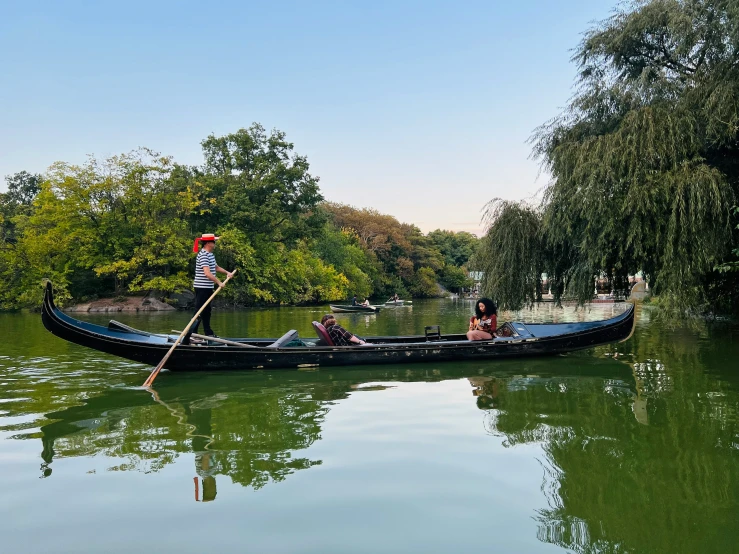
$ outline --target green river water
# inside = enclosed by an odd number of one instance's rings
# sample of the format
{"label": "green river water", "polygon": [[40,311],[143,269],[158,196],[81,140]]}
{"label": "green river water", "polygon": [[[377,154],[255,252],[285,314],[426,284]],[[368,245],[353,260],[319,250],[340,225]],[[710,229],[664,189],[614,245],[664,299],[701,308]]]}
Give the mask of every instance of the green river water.
{"label": "green river water", "polygon": [[[627,342],[557,357],[484,362],[199,374],[162,372],[150,392],[139,388],[151,369],[64,342],[44,330],[39,314],[0,314],[0,552],[308,552],[312,553],[465,552],[739,552],[739,326],[727,322],[670,328],[652,320],[649,308],[638,308],[636,332]],[[421,334],[425,325],[440,324],[443,332],[464,332],[473,303],[447,299],[414,302],[412,307],[388,308],[375,315],[339,314],[342,325],[361,335]],[[220,336],[279,336],[291,327],[312,338],[311,320],[319,319],[328,307],[215,311],[212,325]],[[549,304],[514,316],[529,321],[597,320],[622,312],[624,305],[599,305],[578,311]],[[190,315],[179,313],[113,316],[134,327],[160,332],[183,327]],[[106,323],[111,316],[84,315],[85,320]]]}

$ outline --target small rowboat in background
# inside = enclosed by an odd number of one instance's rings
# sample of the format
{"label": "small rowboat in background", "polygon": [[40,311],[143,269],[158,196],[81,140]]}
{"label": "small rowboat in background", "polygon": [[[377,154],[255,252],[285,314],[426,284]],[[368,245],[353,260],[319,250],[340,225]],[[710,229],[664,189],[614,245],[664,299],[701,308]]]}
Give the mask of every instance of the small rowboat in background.
{"label": "small rowboat in background", "polygon": [[396,306],[409,305],[413,302],[409,300],[405,300],[399,299],[397,300],[390,300],[386,302],[385,303],[386,306]]}
{"label": "small rowboat in background", "polygon": [[380,311],[380,307],[376,306],[366,306],[358,305],[354,306],[350,305],[330,305],[331,311],[335,313],[375,313]]}

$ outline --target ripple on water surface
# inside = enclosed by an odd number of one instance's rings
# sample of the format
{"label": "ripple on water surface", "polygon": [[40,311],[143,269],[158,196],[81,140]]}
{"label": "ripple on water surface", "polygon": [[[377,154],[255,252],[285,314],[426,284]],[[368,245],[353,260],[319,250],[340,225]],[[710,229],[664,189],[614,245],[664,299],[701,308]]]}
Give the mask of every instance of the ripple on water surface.
{"label": "ripple on water surface", "polygon": [[[635,334],[628,342],[565,356],[538,359],[296,371],[160,375],[153,392],[137,388],[150,369],[69,344],[47,334],[34,314],[0,315],[0,324],[11,333],[0,357],[0,488],[4,492],[0,528],[8,552],[131,552],[145,545],[166,552],[245,549],[276,552],[443,552],[488,549],[505,552],[598,551],[625,552],[731,552],[739,538],[739,435],[737,429],[739,382],[729,362],[739,355],[735,327],[666,328],[650,320],[648,311],[641,311]],[[424,324],[441,324],[444,331],[459,331],[471,310],[471,303],[444,301],[417,302],[412,308],[388,309],[375,316],[342,316],[342,324],[366,335],[422,333]],[[311,335],[310,321],[326,309],[314,307],[215,313],[214,326],[232,336],[279,336],[289,327]],[[624,306],[600,306],[590,311],[559,310],[550,305],[508,317],[533,321],[599,319],[620,313]],[[188,315],[127,317],[123,322],[156,332],[185,325]]]}

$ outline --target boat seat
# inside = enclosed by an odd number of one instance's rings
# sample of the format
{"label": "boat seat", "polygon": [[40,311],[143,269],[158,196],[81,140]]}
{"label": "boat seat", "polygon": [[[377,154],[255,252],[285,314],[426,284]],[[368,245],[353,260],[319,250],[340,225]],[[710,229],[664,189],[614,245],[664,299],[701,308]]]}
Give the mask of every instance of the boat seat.
{"label": "boat seat", "polygon": [[425,335],[426,341],[437,341],[441,340],[440,325],[433,325],[431,326],[425,326]]}
{"label": "boat seat", "polygon": [[295,330],[290,330],[281,337],[276,341],[265,347],[268,348],[280,348],[284,346],[288,343],[298,338],[298,332]]}
{"label": "boat seat", "polygon": [[335,346],[327,331],[323,325],[317,321],[313,321],[312,324],[319,338],[319,346]]}

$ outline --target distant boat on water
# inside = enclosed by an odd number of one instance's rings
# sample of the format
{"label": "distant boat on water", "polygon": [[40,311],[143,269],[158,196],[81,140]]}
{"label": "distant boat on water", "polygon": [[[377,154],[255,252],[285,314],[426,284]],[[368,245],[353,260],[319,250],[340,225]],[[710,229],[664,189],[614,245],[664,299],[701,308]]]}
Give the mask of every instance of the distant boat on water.
{"label": "distant boat on water", "polygon": [[376,306],[350,305],[330,305],[331,311],[335,313],[375,313],[380,311],[380,307]]}

